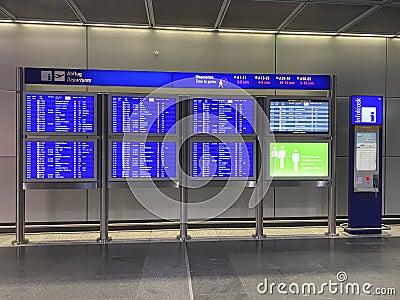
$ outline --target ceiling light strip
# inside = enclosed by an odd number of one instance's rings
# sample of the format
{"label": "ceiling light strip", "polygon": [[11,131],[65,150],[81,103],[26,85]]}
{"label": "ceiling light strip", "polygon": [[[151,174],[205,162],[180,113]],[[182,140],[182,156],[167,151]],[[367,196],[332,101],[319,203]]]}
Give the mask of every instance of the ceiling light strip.
{"label": "ceiling light strip", "polygon": [[0,6],[0,12],[6,16],[9,20],[14,21],[16,20],[16,17],[9,11],[1,5]]}
{"label": "ceiling light strip", "polygon": [[117,28],[134,29],[148,29],[152,28],[148,25],[134,25],[124,24],[100,23],[87,23],[86,26],[91,27],[100,27],[113,28]]}
{"label": "ceiling light strip", "polygon": [[145,3],[146,13],[148,21],[150,27],[154,27],[155,25],[155,18],[154,9],[153,5],[152,0],[144,0]]}
{"label": "ceiling light strip", "polygon": [[299,4],[290,14],[280,25],[277,29],[278,32],[282,30],[287,27],[290,22],[308,5],[308,2],[303,2]]}
{"label": "ceiling light strip", "polygon": [[274,30],[261,30],[243,29],[229,29],[221,28],[217,30],[218,32],[227,33],[249,33],[266,34],[275,34],[278,32]]}
{"label": "ceiling light strip", "polygon": [[154,26],[154,29],[165,30],[183,31],[189,31],[206,32],[213,32],[216,30],[212,28],[208,28],[190,27],[184,27],[166,26]]}
{"label": "ceiling light strip", "polygon": [[68,5],[74,13],[79,20],[81,22],[85,24],[87,23],[87,19],[86,18],[78,7],[74,1],[75,0],[65,0]]}
{"label": "ceiling light strip", "polygon": [[[232,33],[240,33],[269,34],[295,35],[310,36],[338,36],[361,37],[388,38],[396,38],[400,37],[400,32],[395,34],[379,34],[357,33],[348,33],[326,32],[316,32],[294,31],[282,31],[278,32],[273,30],[263,30],[241,29],[220,29],[216,30],[212,28],[184,27],[162,26],[155,26],[154,29],[164,30],[179,31],[211,32]],[[32,20],[0,20],[0,23],[12,23],[25,24],[48,25],[75,26],[100,27],[109,28],[146,29],[150,29],[150,25],[138,25],[103,23],[87,23],[85,24],[77,22],[50,21]]]}
{"label": "ceiling light strip", "polygon": [[73,22],[55,21],[49,21],[43,20],[45,21],[39,20],[16,20],[13,22],[20,24],[26,24],[45,25],[53,25],[72,26],[84,26],[85,24],[78,22]]}
{"label": "ceiling light strip", "polygon": [[216,21],[214,25],[214,29],[216,29],[216,30],[220,28],[227,12],[229,8],[231,1],[232,0],[224,0],[222,4],[218,15]]}

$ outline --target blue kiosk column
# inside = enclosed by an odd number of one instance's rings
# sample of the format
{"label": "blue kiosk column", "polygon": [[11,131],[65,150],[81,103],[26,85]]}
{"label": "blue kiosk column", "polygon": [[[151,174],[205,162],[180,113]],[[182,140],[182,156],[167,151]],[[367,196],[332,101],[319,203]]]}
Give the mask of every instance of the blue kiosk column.
{"label": "blue kiosk column", "polygon": [[349,221],[348,226],[345,231],[352,234],[377,234],[381,233],[382,227],[382,136],[383,100],[383,96],[352,96],[350,100],[350,104],[349,149],[349,168],[348,191],[348,209]]}

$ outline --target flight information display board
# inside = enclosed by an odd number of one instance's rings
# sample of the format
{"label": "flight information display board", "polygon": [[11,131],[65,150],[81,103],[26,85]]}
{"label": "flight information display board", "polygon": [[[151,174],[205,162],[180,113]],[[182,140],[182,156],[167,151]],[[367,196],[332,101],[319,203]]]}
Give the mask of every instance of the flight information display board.
{"label": "flight information display board", "polygon": [[175,126],[176,120],[176,98],[150,97],[113,96],[112,95],[111,122],[112,133],[147,133],[162,134],[170,132],[175,134],[176,130]]}
{"label": "flight information display board", "polygon": [[25,178],[28,180],[52,180],[56,181],[71,180],[95,180],[95,141],[25,141]]}
{"label": "flight information display board", "polygon": [[269,164],[269,177],[294,178],[327,178],[329,175],[329,142],[311,142],[307,143],[295,142],[280,142],[278,143],[269,143],[269,155],[270,159]]}
{"label": "flight information display board", "polygon": [[254,133],[254,99],[244,99],[232,98],[222,99],[200,98],[193,98],[192,103],[193,122],[192,127],[193,133],[226,134],[250,134]]}
{"label": "flight information display board", "polygon": [[25,98],[25,129],[26,133],[78,133],[91,134],[95,133],[95,122],[96,118],[95,111],[95,97],[88,95],[63,95],[27,94]]}
{"label": "flight information display board", "polygon": [[176,146],[176,142],[135,142],[113,141],[111,145],[111,152],[112,156],[111,163],[111,178],[114,179],[143,178],[172,178],[176,177],[176,160],[177,162]]}
{"label": "flight information display board", "polygon": [[270,132],[275,133],[286,133],[284,134],[297,133],[329,134],[329,100],[313,100],[281,99],[271,99],[269,105]]}
{"label": "flight information display board", "polygon": [[239,177],[246,178],[253,177],[253,171],[254,167],[253,160],[254,155],[253,151],[254,147],[254,143],[250,142],[225,142],[192,142],[192,177],[219,177],[223,178],[232,177]]}

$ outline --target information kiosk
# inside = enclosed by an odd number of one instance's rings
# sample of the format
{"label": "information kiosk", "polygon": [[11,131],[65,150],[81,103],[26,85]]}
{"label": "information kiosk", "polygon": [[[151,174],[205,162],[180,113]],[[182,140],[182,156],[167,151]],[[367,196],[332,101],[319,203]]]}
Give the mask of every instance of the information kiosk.
{"label": "information kiosk", "polygon": [[382,140],[383,100],[383,96],[350,96],[350,103],[349,148],[349,175],[348,198],[348,207],[349,223],[345,227],[345,231],[352,234],[369,233],[381,233],[381,230],[388,230],[390,227],[382,225]]}

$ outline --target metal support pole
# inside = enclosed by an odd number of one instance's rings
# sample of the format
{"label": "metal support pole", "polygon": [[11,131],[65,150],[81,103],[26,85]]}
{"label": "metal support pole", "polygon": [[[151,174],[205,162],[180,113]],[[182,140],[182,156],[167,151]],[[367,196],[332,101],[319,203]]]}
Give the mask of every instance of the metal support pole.
{"label": "metal support pole", "polygon": [[17,67],[17,82],[16,105],[17,109],[16,138],[16,240],[11,243],[14,245],[20,245],[25,244],[29,242],[25,237],[25,191],[23,188],[23,160],[23,114],[24,88],[24,69],[21,67]]}
{"label": "metal support pole", "polygon": [[332,112],[331,115],[331,130],[332,134],[331,145],[331,184],[328,191],[328,230],[327,235],[330,237],[334,237],[339,235],[336,232],[336,76],[334,75],[331,80],[331,98],[332,96],[331,107]]}
{"label": "metal support pole", "polygon": [[188,214],[187,204],[188,198],[188,191],[187,187],[181,186],[180,189],[181,206],[180,207],[180,232],[178,236],[177,237],[179,240],[184,241],[191,238],[188,234],[188,223],[187,225],[188,218],[187,214]]}
{"label": "metal support pole", "polygon": [[[262,154],[264,150],[264,128],[266,128],[266,124],[264,124],[264,117],[257,117],[257,128],[256,133],[260,135],[261,133],[261,137],[256,137],[256,142],[258,138],[257,151],[256,155],[257,157],[257,172],[258,178],[254,193],[254,195],[256,198],[257,204],[255,208],[256,231],[253,237],[257,239],[261,239],[267,237],[264,233],[263,226],[263,218],[264,214],[263,207],[264,186],[263,165],[263,156]],[[259,106],[264,107],[266,98],[262,97],[258,97],[257,100]]]}
{"label": "metal support pole", "polygon": [[[182,241],[185,241],[191,238],[188,234],[188,181],[187,182],[188,170],[188,143],[185,141],[188,137],[188,132],[187,128],[189,128],[186,123],[188,122],[188,117],[182,122],[180,122],[180,137],[179,144],[181,148],[179,156],[181,169],[180,176],[180,228],[180,232],[177,238]],[[188,114],[189,96],[181,96],[179,103],[179,116],[182,121]]]}
{"label": "metal support pole", "polygon": [[255,208],[256,220],[256,232],[253,236],[254,238],[259,239],[265,238],[266,236],[263,231],[263,200],[260,200],[260,201]]}
{"label": "metal support pole", "polygon": [[111,241],[108,230],[109,214],[109,192],[107,184],[108,172],[108,105],[107,101],[108,99],[107,95],[98,95],[98,99],[101,109],[101,129],[100,150],[101,154],[100,167],[101,170],[100,175],[101,184],[100,215],[100,237],[96,240],[103,244]]}

